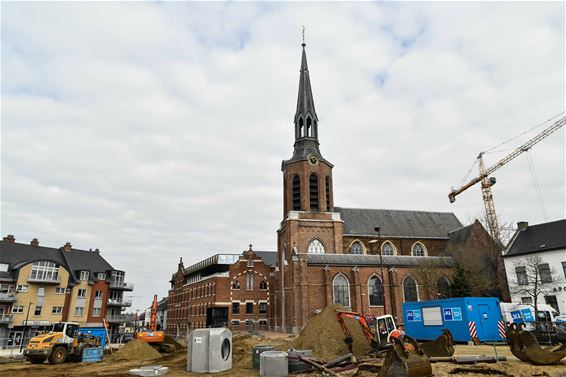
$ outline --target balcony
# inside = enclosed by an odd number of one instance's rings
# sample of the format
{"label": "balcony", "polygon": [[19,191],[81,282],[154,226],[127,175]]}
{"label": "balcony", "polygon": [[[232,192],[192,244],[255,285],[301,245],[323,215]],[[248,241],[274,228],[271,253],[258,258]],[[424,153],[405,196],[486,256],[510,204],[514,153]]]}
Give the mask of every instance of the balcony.
{"label": "balcony", "polygon": [[35,276],[29,275],[26,282],[31,283],[52,284],[60,284],[61,281],[59,276],[58,275],[54,276]]}
{"label": "balcony", "polygon": [[131,291],[134,289],[134,285],[132,283],[128,283],[120,281],[110,281],[109,286],[110,289],[123,290],[127,291]]}
{"label": "balcony", "polygon": [[0,324],[9,324],[12,320],[12,315],[10,314],[6,314],[4,315],[0,315]]}
{"label": "balcony", "polygon": [[126,299],[108,299],[108,301],[107,305],[110,306],[130,307],[131,307],[132,303],[132,300]]}
{"label": "balcony", "polygon": [[16,302],[17,300],[17,298],[14,293],[0,293],[0,302]]}
{"label": "balcony", "polygon": [[111,323],[116,323],[133,322],[133,316],[130,314],[119,314],[117,315],[107,315],[106,318],[106,322]]}

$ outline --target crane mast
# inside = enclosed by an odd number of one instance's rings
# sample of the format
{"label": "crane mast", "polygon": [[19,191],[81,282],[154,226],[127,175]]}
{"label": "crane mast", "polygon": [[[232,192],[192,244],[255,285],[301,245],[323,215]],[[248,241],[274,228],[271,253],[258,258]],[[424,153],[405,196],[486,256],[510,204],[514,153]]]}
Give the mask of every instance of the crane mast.
{"label": "crane mast", "polygon": [[516,149],[511,153],[486,169],[483,159],[484,152],[480,153],[477,158],[479,161],[479,176],[471,180],[457,189],[452,189],[448,196],[451,203],[455,202],[456,196],[477,183],[481,182],[482,195],[486,213],[486,219],[490,234],[495,239],[499,239],[499,228],[491,188],[496,182],[496,178],[488,176],[506,164],[531,148],[535,145],[566,124],[566,117],[562,117],[550,126],[534,137]]}

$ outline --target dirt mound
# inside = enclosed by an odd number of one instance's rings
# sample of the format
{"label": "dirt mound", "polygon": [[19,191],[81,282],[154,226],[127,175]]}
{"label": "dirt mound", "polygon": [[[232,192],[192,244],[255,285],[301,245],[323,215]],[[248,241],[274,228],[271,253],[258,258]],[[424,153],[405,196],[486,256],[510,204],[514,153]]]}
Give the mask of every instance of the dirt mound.
{"label": "dirt mound", "polygon": [[[348,348],[344,340],[344,334],[340,325],[337,319],[335,310],[348,310],[340,305],[332,305],[327,307],[321,312],[310,319],[292,346],[297,349],[311,349],[316,357],[327,360],[335,358],[348,352]],[[364,354],[370,352],[371,348],[367,339],[364,335],[361,327],[359,323],[353,319],[349,318],[345,318],[344,320],[353,337],[353,350],[354,354]]]}
{"label": "dirt mound", "polygon": [[109,356],[106,360],[113,361],[143,361],[156,359],[161,357],[160,353],[145,342],[135,339],[126,344],[116,352]]}

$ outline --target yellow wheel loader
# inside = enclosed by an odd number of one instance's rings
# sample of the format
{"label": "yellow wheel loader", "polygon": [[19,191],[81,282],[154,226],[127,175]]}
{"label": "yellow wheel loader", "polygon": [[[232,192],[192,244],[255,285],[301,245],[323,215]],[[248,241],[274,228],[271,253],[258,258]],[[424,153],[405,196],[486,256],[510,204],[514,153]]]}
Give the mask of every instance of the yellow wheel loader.
{"label": "yellow wheel loader", "polygon": [[63,363],[72,357],[80,358],[84,349],[87,348],[100,346],[100,340],[98,337],[85,334],[78,334],[79,324],[70,322],[61,322],[53,325],[51,331],[36,336],[31,339],[24,350],[24,357],[32,363],[36,364],[40,364],[47,360],[51,364],[59,364]]}

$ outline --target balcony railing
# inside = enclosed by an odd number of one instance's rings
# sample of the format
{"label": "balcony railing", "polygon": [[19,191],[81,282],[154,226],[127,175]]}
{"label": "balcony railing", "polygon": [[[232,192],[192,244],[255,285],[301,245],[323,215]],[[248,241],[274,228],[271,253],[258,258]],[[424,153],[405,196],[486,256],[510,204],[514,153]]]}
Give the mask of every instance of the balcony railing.
{"label": "balcony railing", "polygon": [[40,283],[51,284],[49,283],[55,284],[59,284],[61,281],[59,276],[35,276],[29,275],[27,279],[28,284],[29,283]]}
{"label": "balcony railing", "polygon": [[0,302],[13,302],[17,301],[17,298],[14,293],[0,293]]}
{"label": "balcony railing", "polygon": [[3,315],[0,315],[0,324],[9,324],[12,320],[12,314],[7,314]]}
{"label": "balcony railing", "polygon": [[130,291],[133,290],[134,286],[132,283],[128,283],[120,281],[110,281],[109,288],[111,289],[130,290]]}
{"label": "balcony railing", "polygon": [[121,322],[119,323],[126,322],[131,322],[133,321],[133,317],[132,315],[124,314],[121,314],[117,315],[108,315],[106,316],[106,320],[108,323],[112,323]]}
{"label": "balcony railing", "polygon": [[109,299],[108,302],[108,306],[115,306],[130,307],[132,304],[132,300],[126,299]]}

